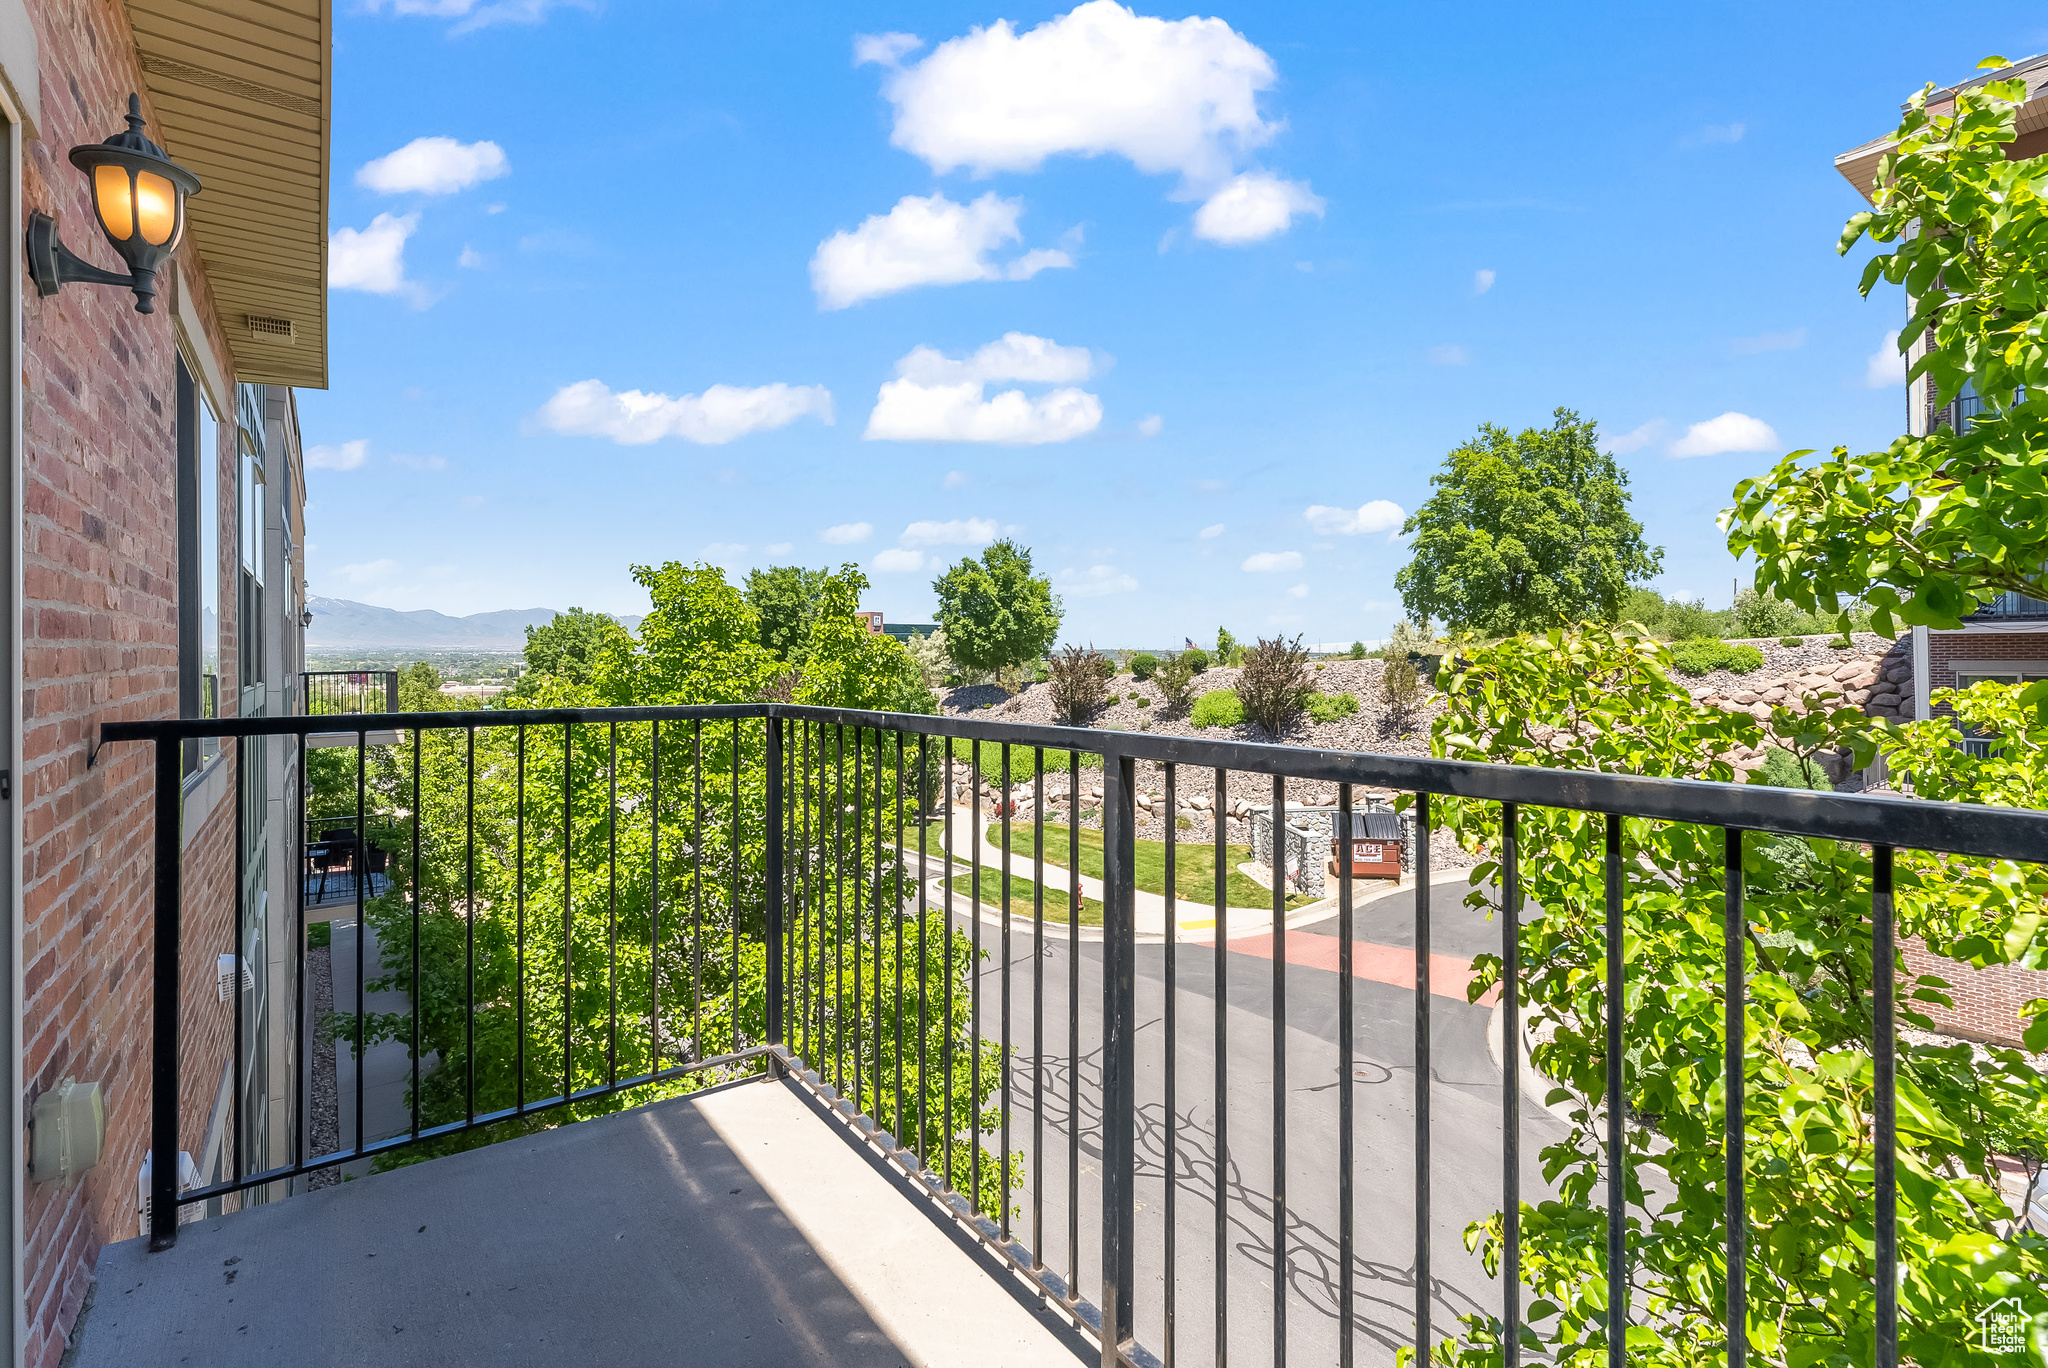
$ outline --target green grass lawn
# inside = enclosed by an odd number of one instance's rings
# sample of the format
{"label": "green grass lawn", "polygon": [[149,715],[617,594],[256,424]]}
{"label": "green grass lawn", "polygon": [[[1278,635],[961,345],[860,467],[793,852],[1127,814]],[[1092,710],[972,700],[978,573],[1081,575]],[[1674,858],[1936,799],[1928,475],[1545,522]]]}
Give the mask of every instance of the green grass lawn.
{"label": "green grass lawn", "polygon": [[[1215,884],[1214,847],[1212,840],[1175,842],[1176,899],[1213,907]],[[1226,845],[1228,906],[1237,907],[1271,907],[1272,893],[1237,871],[1236,866],[1251,859],[1248,845]],[[1135,881],[1137,889],[1165,895],[1165,842],[1142,840],[1135,842]],[[1100,829],[1080,828],[1081,873],[1098,879],[1103,875],[1103,834]],[[1045,863],[1067,868],[1069,837],[1067,824],[1045,824]],[[1028,822],[1014,825],[1010,837],[1010,851],[1028,858],[1033,854],[1033,828]],[[1303,895],[1289,896],[1287,907],[1297,908],[1315,900]],[[992,841],[1000,842],[1000,827],[992,831]]]}
{"label": "green grass lawn", "polygon": [[[1013,916],[1031,918],[1034,914],[1034,900],[1038,887],[1031,879],[1014,874],[1009,877],[1007,907]],[[1050,924],[1067,924],[1069,891],[1049,887],[1044,890],[1045,902],[1045,920]],[[980,901],[990,906],[1003,907],[1002,891],[1003,877],[1000,871],[983,868],[980,884]],[[1081,915],[1081,925],[1096,927],[1103,925],[1103,909],[1100,900],[1084,897]],[[972,874],[964,874],[953,878],[952,886],[959,893],[972,896]]]}

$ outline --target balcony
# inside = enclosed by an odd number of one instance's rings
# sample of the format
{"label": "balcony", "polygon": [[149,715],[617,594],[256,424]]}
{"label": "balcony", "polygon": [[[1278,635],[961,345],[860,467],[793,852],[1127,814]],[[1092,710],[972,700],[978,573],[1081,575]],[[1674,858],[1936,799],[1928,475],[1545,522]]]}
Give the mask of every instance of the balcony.
{"label": "balcony", "polygon": [[[2048,850],[2048,814],[1897,799],[1333,752],[1178,737],[757,704],[359,716],[351,733],[361,839],[385,851],[387,875],[314,947],[304,906],[282,910],[262,935],[290,947],[226,1006],[191,989],[216,952],[193,929],[217,923],[176,862],[177,756],[189,737],[307,736],[335,717],[112,724],[103,742],[154,745],[160,780],[149,1234],[102,1254],[99,1296],[78,1337],[80,1368],[133,1363],[345,1362],[1024,1363],[1392,1363],[1401,1346],[1433,1345],[1469,1314],[1522,1324],[1522,1287],[1462,1248],[1468,1224],[1556,1197],[1538,1151],[1573,1132],[1525,1056],[1516,931],[1525,917],[1518,835],[1543,812],[1595,813],[1607,840],[1586,887],[1605,890],[1607,1001],[1622,1001],[1621,909],[1660,878],[1624,846],[1624,820],[1687,824],[1727,854],[1713,941],[1744,954],[1744,841],[1773,833],[1846,843],[1872,860],[1865,902],[1874,955],[1891,955],[1895,848],[2036,861]],[[1221,816],[1249,791],[1272,811],[1330,801],[1337,831],[1382,797],[1410,796],[1413,860],[1399,881],[1368,881],[1333,857],[1328,897],[1294,896],[1297,868],[1258,869],[1248,824]],[[1433,872],[1436,807],[1451,798],[1497,818],[1496,873]],[[1895,1187],[1883,1161],[1869,1190],[1874,1317],[1896,1323]],[[1726,1266],[1746,1268],[1744,1134],[1763,1117],[1736,1106],[1710,1120],[1731,1160]],[[1892,1148],[1890,979],[1875,988],[1877,1152]],[[1468,994],[1473,956],[1493,949],[1512,967],[1496,997]],[[1607,1153],[1645,1152],[1618,1108],[1593,1123]],[[1634,1021],[1608,1012],[1603,1047],[1616,1091]],[[1634,1219],[1615,1186],[1599,1219],[1624,1253]],[[1713,1275],[1733,1324],[1746,1316],[1745,1281]],[[1741,1097],[1743,1031],[1735,1028],[1719,1064]],[[1609,1305],[1632,1307],[1625,1258],[1607,1266]],[[1739,1023],[1748,993],[1738,967],[1720,992]],[[181,1150],[200,1159],[198,1180],[178,1186]]]}

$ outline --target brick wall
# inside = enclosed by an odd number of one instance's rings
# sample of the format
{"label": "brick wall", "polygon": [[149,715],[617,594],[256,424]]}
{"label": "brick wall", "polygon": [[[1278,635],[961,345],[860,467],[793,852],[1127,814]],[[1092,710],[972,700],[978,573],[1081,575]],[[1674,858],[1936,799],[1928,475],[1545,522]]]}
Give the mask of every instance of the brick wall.
{"label": "brick wall", "polygon": [[2048,973],[1999,965],[1981,970],[1933,955],[1919,939],[1907,939],[1901,943],[1908,976],[1931,975],[1950,985],[1942,991],[1956,1004],[1953,1009],[1924,1004],[1916,1004],[1943,1032],[1970,1039],[2012,1046],[2021,1045],[2020,1009],[2031,1000],[2048,997]]}
{"label": "brick wall", "polygon": [[[1956,687],[1954,663],[1958,661],[1990,661],[2043,662],[2048,669],[2048,632],[2026,633],[1996,633],[1930,632],[1928,636],[1928,685],[1930,690]],[[1933,713],[1947,716],[1948,708],[1936,704]]]}
{"label": "brick wall", "polygon": [[[72,1182],[30,1189],[25,1200],[28,1365],[56,1365],[102,1243],[134,1236],[135,1175],[146,1146],[149,1091],[153,758],[137,744],[109,748],[88,768],[88,744],[102,721],[176,715],[175,338],[167,293],[153,316],[136,315],[126,291],[74,284],[46,301],[27,288],[24,301],[23,770],[18,787],[23,819],[24,1115],[38,1094],[67,1075],[102,1083],[108,1104],[108,1145],[100,1166]],[[112,254],[93,228],[86,181],[64,158],[70,146],[118,130],[128,91],[144,89],[123,5],[102,0],[45,0],[29,7],[41,50],[42,140],[25,144],[23,208],[57,215],[67,244],[91,261],[112,265]],[[228,791],[186,853],[184,1143],[197,1153],[218,1086],[230,1022],[213,991],[214,955],[232,949],[235,806],[231,773]],[[182,277],[203,319],[214,316],[204,276],[188,268]],[[233,594],[223,593],[224,655],[232,671]],[[234,551],[231,495],[222,534],[224,587]],[[222,441],[221,489],[233,491],[232,446]],[[228,362],[226,343],[210,322],[214,355]]]}

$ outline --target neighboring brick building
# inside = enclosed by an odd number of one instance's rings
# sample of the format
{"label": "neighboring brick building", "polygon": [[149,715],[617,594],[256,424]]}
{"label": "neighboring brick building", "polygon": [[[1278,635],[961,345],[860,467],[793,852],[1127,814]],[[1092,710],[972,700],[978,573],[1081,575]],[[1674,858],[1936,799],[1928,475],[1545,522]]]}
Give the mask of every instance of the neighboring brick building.
{"label": "neighboring brick building", "polygon": [[[0,331],[0,410],[8,442],[9,552],[0,612],[19,627],[0,636],[22,687],[0,726],[13,935],[5,943],[13,1001],[4,1015],[22,1121],[0,1133],[13,1174],[8,1362],[50,1368],[59,1361],[103,1243],[134,1237],[150,1095],[153,755],[134,744],[94,752],[100,724],[110,720],[296,711],[303,600],[304,491],[292,386],[324,386],[329,17],[325,0],[267,0],[261,7],[209,7],[167,0],[0,0],[0,121],[13,235],[5,254],[11,323]],[[232,745],[195,747],[184,757],[183,1142],[202,1169],[220,1170],[239,1142],[249,1169],[285,1158],[292,1126],[291,1022],[267,1019],[292,947],[269,932],[270,909],[290,907],[299,864],[294,764],[282,745],[238,754]],[[121,130],[130,92],[139,93],[148,135],[204,183],[188,205],[188,232],[145,315],[125,288],[74,283],[45,298],[26,274],[24,238],[30,214],[51,214],[68,249],[105,270],[119,265],[95,224],[88,182],[66,153]],[[94,1169],[34,1187],[25,1178],[35,1099],[66,1077],[100,1084],[106,1102],[106,1151]],[[241,957],[245,1069],[233,1077],[233,1011],[215,986],[218,956]]]}

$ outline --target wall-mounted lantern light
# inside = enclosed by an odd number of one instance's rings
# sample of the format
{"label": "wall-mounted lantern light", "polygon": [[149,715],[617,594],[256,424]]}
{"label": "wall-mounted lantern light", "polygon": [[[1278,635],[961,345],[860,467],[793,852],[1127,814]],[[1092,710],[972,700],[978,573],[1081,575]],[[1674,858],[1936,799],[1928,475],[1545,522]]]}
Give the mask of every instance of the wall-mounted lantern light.
{"label": "wall-mounted lantern light", "polygon": [[156,273],[178,248],[185,229],[185,198],[201,190],[199,178],[170,160],[164,150],[145,136],[138,95],[130,94],[127,130],[99,142],[72,147],[69,160],[90,179],[95,217],[110,243],[132,271],[127,276],[97,268],[80,258],[61,243],[55,218],[39,212],[30,215],[26,237],[30,270],[39,294],[46,297],[72,282],[118,285],[133,290],[137,312],[153,313]]}

